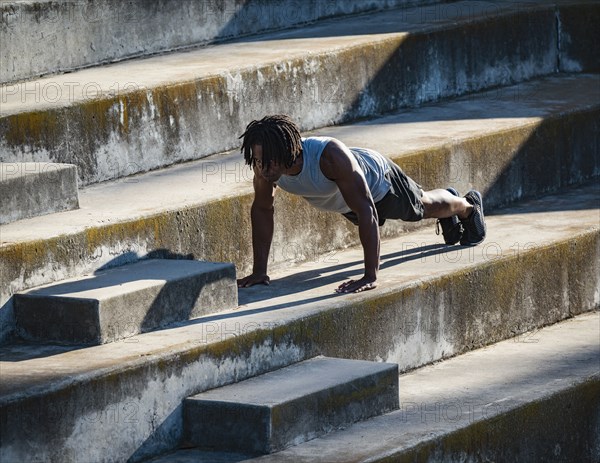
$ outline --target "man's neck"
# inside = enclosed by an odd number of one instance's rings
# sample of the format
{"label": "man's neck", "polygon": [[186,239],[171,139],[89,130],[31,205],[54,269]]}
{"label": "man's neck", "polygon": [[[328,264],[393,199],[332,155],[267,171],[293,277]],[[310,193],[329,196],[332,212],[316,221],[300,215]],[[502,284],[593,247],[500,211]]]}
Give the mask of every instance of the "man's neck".
{"label": "man's neck", "polygon": [[298,175],[302,170],[303,166],[303,159],[302,152],[296,159],[293,164],[290,168],[286,170],[285,175],[294,176]]}

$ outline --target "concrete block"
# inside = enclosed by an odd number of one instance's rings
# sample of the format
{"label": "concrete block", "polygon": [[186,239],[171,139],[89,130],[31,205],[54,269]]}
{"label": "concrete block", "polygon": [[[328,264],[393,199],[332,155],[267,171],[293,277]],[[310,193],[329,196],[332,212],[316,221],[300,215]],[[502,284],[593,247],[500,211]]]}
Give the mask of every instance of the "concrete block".
{"label": "concrete block", "polygon": [[272,453],[319,436],[336,429],[394,410],[398,408],[398,365],[321,357],[309,360],[231,385],[201,393],[184,401],[184,423],[187,440],[200,447],[229,451]]}
{"label": "concrete block", "polygon": [[76,165],[48,163],[0,163],[0,196],[2,200],[0,204],[0,225],[31,217],[63,211],[77,209],[79,205],[77,183],[77,169]]}
{"label": "concrete block", "polygon": [[173,323],[232,308],[237,305],[237,289],[234,265],[184,260],[150,259],[133,264],[98,272],[93,275],[35,289],[15,295],[15,311],[18,329],[23,337],[39,341],[57,341],[63,343],[107,343],[166,326]]}
{"label": "concrete block", "polygon": [[131,61],[0,87],[0,162],[31,159],[76,163],[82,185],[122,177],[240,147],[238,137],[250,121],[271,114],[288,113],[305,131],[485,89],[519,82],[557,71],[557,31],[554,5],[544,5],[534,9],[522,9],[506,2],[490,8],[483,2],[457,2],[440,11],[426,7],[384,12],[332,21],[262,36],[239,43],[228,43],[190,51]]}
{"label": "concrete block", "polygon": [[410,5],[436,3],[422,0],[303,0],[254,0],[241,2],[237,0],[200,0],[159,1],[133,0],[124,3],[117,0],[101,0],[90,3],[67,0],[56,1],[40,0],[23,2],[6,0],[0,3],[0,41],[3,45],[0,51],[0,83],[29,79],[44,74],[62,72],[103,63],[195,46],[272,30],[292,27],[325,18]]}

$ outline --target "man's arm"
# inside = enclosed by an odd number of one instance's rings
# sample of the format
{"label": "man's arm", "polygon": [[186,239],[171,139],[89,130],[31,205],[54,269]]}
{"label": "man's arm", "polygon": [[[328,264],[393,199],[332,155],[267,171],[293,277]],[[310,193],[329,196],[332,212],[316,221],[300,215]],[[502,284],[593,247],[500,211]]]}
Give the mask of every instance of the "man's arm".
{"label": "man's arm", "polygon": [[358,163],[348,148],[341,142],[334,139],[327,144],[321,158],[320,166],[324,175],[336,183],[347,205],[358,217],[359,234],[364,253],[365,275],[359,280],[351,280],[342,284],[337,288],[337,292],[359,292],[370,289],[374,289],[377,285],[376,281],[379,267],[380,241],[377,212],[363,172]]}
{"label": "man's arm", "polygon": [[259,283],[270,284],[270,279],[267,273],[267,267],[270,248],[273,236],[274,222],[273,218],[274,214],[274,209],[273,205],[276,186],[262,178],[257,171],[255,166],[254,178],[253,182],[255,195],[251,210],[252,237],[253,251],[253,270],[252,274],[237,281],[239,287],[248,287]]}

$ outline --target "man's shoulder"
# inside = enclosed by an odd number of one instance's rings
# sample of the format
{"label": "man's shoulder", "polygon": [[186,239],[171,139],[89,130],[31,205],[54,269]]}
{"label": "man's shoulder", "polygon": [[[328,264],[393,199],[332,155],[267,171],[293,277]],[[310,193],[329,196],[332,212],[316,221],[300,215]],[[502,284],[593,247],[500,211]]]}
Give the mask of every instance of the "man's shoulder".
{"label": "man's shoulder", "polygon": [[325,136],[312,136],[308,137],[304,137],[302,139],[301,138],[303,146],[307,146],[314,147],[312,146],[325,147],[331,140],[335,140],[331,137]]}

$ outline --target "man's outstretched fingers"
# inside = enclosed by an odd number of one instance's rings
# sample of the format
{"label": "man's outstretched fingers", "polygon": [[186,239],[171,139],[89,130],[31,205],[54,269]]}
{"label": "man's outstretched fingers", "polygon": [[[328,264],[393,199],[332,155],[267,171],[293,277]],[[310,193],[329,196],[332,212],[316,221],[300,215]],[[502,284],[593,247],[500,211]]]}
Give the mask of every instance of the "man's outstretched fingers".
{"label": "man's outstretched fingers", "polygon": [[265,285],[270,285],[270,279],[268,275],[257,275],[253,274],[247,277],[237,280],[237,284],[239,288],[245,288],[261,283]]}
{"label": "man's outstretched fingers", "polygon": [[340,285],[335,291],[336,292],[345,292],[346,288],[352,284],[353,282],[354,284],[354,280],[350,280],[347,282],[345,282]]}
{"label": "man's outstretched fingers", "polygon": [[357,293],[373,289],[378,285],[375,283],[367,283],[355,289],[350,288],[345,292],[352,292]]}
{"label": "man's outstretched fingers", "polygon": [[374,289],[378,286],[376,282],[366,281],[365,283],[365,278],[357,281],[351,280],[340,285],[335,291],[339,293],[356,293],[368,290]]}

